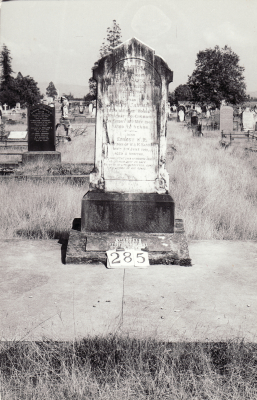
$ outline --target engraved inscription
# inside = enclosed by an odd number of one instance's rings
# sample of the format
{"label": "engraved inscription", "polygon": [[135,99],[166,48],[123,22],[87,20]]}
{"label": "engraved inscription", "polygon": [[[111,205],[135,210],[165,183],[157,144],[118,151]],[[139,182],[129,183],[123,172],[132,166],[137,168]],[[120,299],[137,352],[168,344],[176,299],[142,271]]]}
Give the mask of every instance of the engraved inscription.
{"label": "engraved inscription", "polygon": [[104,123],[106,131],[106,135],[104,167],[104,175],[106,179],[147,180],[154,180],[156,176],[158,164],[157,118],[158,102],[161,91],[161,82],[160,78],[152,66],[143,60],[134,58],[122,60],[116,67],[116,72],[106,79],[106,87],[108,95],[105,100]]}
{"label": "engraved inscription", "polygon": [[29,151],[55,151],[55,109],[51,107],[44,105],[39,105],[31,108],[29,114]]}

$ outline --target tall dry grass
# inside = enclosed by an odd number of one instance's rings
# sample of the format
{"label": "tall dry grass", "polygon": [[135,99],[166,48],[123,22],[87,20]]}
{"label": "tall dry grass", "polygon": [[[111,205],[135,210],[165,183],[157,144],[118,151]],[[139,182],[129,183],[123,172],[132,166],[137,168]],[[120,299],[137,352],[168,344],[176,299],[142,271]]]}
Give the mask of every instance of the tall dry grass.
{"label": "tall dry grass", "polygon": [[2,400],[20,399],[55,400],[127,400],[165,400],[255,400],[257,393],[257,371],[256,367],[257,351],[256,345],[239,341],[230,342],[190,343],[168,343],[158,342],[153,339],[133,339],[110,336],[104,337],[87,338],[80,342],[68,343],[53,342],[23,343],[2,344],[0,351],[0,379]]}
{"label": "tall dry grass", "polygon": [[[256,174],[257,164],[255,153],[246,152],[243,145],[233,145],[225,150],[219,146],[219,132],[203,137],[193,137],[191,131],[185,128],[180,124],[170,121],[168,125],[168,159],[167,166],[170,176],[170,192],[175,201],[175,218],[183,218],[187,235],[191,239],[221,239],[242,240],[257,239],[257,178]],[[0,184],[1,207],[0,226],[0,238],[15,237],[22,232],[29,237],[53,237],[57,233],[69,231],[72,219],[80,215],[81,200],[82,196],[88,189],[87,185],[83,188],[60,183],[24,182],[18,182],[11,180]],[[74,135],[71,142],[62,144],[62,162],[70,163],[93,162],[94,156],[94,125],[82,135]],[[34,174],[42,170],[43,166],[26,167],[30,174]],[[31,232],[39,233],[31,236]],[[46,232],[53,232],[49,236]]]}
{"label": "tall dry grass", "polygon": [[219,133],[210,137],[193,137],[191,131],[174,122],[169,122],[168,145],[175,148],[173,161],[168,161],[168,169],[170,176],[170,192],[175,201],[175,216],[183,219],[188,237],[195,239],[220,239],[245,240],[257,238],[257,176],[254,166],[254,153],[250,154],[245,151],[243,146],[234,145],[225,150],[219,146]]}
{"label": "tall dry grass", "polygon": [[60,182],[52,183],[40,181],[36,182],[28,181],[22,181],[18,182],[12,179],[7,181],[2,181],[0,185],[1,210],[0,217],[0,239],[6,239],[16,237],[39,238],[57,238],[62,234],[68,233],[71,227],[72,221],[75,217],[80,217],[81,209],[81,199],[88,189],[88,184],[83,187],[75,185],[70,185]]}

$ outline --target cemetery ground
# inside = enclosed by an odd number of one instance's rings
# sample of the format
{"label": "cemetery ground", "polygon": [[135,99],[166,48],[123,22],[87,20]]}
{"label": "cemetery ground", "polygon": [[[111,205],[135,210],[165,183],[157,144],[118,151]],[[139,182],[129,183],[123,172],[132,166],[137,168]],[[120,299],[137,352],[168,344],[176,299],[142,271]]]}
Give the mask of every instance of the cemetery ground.
{"label": "cemetery ground", "polygon": [[[68,184],[64,182],[18,181],[10,177],[1,181],[2,210],[0,224],[2,255],[9,254],[10,258],[3,258],[10,269],[3,265],[2,272],[8,279],[7,292],[2,293],[2,303],[7,311],[1,316],[2,326],[10,323],[9,330],[14,336],[2,337],[0,360],[2,399],[147,399],[256,399],[256,366],[257,348],[254,327],[256,318],[254,293],[256,278],[255,270],[257,225],[256,208],[256,166],[255,153],[246,152],[242,145],[224,149],[219,146],[219,132],[211,132],[204,138],[193,137],[191,132],[180,124],[170,121],[168,127],[167,169],[170,175],[170,192],[175,202],[175,216],[184,220],[193,267],[167,266],[156,266],[137,271],[107,270],[102,266],[87,266],[87,273],[83,266],[65,266],[61,264],[59,238],[68,234],[73,218],[80,215],[81,200],[88,188],[88,184]],[[83,137],[79,135],[70,142],[61,144],[62,160],[69,162],[90,162],[82,154],[93,157],[94,130]],[[23,335],[16,340],[17,321],[24,327]],[[15,262],[22,254],[26,264],[14,267]],[[55,313],[55,320],[41,309],[45,308]],[[46,339],[40,342],[30,341],[37,338],[37,332]],[[146,320],[145,332],[136,332],[136,326],[143,327]],[[65,330],[72,333],[72,340],[66,341]],[[86,308],[87,314],[78,313],[77,305],[81,310]],[[126,324],[127,331],[122,334],[120,328]],[[92,334],[82,336],[83,329]],[[35,320],[25,319],[32,314]],[[103,326],[97,331],[97,323]],[[76,339],[77,331],[82,339]],[[8,251],[8,242],[13,250]]]}

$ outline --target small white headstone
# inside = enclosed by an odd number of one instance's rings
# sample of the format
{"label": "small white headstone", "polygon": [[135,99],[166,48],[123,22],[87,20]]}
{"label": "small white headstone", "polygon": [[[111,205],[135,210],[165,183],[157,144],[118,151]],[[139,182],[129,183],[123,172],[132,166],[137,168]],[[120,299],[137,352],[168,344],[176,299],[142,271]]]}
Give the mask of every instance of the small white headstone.
{"label": "small white headstone", "polygon": [[8,137],[8,139],[25,140],[27,136],[27,131],[11,131]]}
{"label": "small white headstone", "polygon": [[246,109],[243,113],[243,130],[246,131],[253,131],[254,129],[254,118],[253,113],[248,109],[250,108],[246,108]]}

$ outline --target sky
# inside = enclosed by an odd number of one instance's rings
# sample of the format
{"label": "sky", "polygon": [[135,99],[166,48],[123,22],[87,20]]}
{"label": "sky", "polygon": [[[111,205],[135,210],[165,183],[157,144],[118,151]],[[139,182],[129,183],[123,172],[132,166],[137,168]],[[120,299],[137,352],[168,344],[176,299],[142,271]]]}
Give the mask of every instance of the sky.
{"label": "sky", "polygon": [[154,49],[156,53],[164,59],[174,74],[173,83],[168,87],[171,92],[179,85],[186,83],[189,75],[193,72],[198,52],[217,45],[221,47],[227,45],[240,57],[240,65],[245,68],[244,74],[248,92],[257,91],[257,0],[121,0],[117,1],[101,0],[60,1],[46,0],[18,0],[14,1],[2,1],[1,6],[1,45],[5,44],[11,52],[13,69],[16,74],[20,71],[24,76],[30,75],[37,82],[53,82],[58,89],[58,84],[79,85],[85,88],[86,94],[88,87],[88,80],[92,75],[91,68],[99,57],[99,49],[106,35],[107,28],[112,26],[114,18],[121,28],[122,42],[135,37]]}

